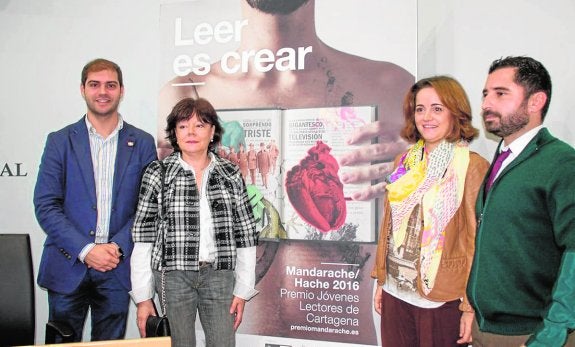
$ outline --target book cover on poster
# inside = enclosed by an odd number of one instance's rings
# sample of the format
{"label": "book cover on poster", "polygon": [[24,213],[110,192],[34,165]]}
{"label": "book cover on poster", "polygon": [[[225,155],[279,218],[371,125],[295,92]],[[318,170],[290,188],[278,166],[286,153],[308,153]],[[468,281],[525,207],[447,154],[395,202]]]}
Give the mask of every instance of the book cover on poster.
{"label": "book cover on poster", "polygon": [[350,197],[353,192],[367,188],[372,182],[357,184],[342,184],[341,176],[348,170],[360,170],[370,164],[342,168],[337,161],[339,155],[361,147],[346,144],[346,138],[356,129],[377,119],[377,108],[373,106],[347,107],[300,108],[294,109],[248,109],[218,110],[225,131],[218,154],[237,164],[246,182],[262,238],[368,242],[375,242],[375,228],[379,218],[375,201],[354,201]]}

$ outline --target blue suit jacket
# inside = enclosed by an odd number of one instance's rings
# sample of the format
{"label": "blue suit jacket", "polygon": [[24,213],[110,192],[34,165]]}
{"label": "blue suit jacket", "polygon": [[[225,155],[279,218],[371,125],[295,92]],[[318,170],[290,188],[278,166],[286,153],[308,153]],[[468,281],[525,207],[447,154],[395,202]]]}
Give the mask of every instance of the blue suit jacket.
{"label": "blue suit jacket", "polygon": [[[34,194],[34,203],[37,220],[47,235],[38,276],[38,285],[60,293],[69,293],[76,289],[86,273],[88,267],[78,260],[78,255],[86,245],[95,241],[97,214],[96,192],[87,126],[83,117],[80,121],[48,135],[40,166]],[[125,257],[114,271],[119,280],[126,289],[130,291],[130,264],[129,260],[133,247],[131,228],[136,207],[141,177],[146,166],[157,157],[154,140],[151,135],[124,122],[123,127],[119,132],[113,187],[112,205],[109,232],[109,241],[118,244],[124,252]]]}

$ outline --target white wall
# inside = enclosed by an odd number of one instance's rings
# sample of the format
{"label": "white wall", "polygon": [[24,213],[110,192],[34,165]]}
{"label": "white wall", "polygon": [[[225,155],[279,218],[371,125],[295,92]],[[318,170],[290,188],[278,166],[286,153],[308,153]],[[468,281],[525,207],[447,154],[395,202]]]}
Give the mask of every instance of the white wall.
{"label": "white wall", "polygon": [[[124,71],[126,93],[120,109],[128,121],[155,135],[157,96],[159,85],[158,69],[159,53],[159,5],[173,0],[0,0],[0,74],[2,81],[0,92],[0,170],[7,164],[14,170],[16,163],[21,163],[23,177],[0,176],[0,233],[31,233],[36,273],[44,237],[33,215],[32,196],[39,161],[47,133],[79,119],[86,107],[79,94],[80,70],[86,62],[96,57],[105,57],[117,62]],[[448,74],[458,79],[466,88],[474,109],[474,114],[478,115],[483,85],[490,61],[508,55],[530,55],[544,63],[551,73],[554,85],[554,93],[546,123],[551,131],[571,144],[575,144],[575,123],[569,117],[569,80],[574,74],[575,41],[571,37],[575,31],[575,2],[571,0],[553,0],[549,2],[534,0],[488,0],[467,2],[452,0],[420,0],[418,6],[418,78],[436,74]],[[46,293],[37,288],[37,342],[42,343],[47,315]],[[483,136],[472,146],[487,158],[491,158],[496,142]],[[127,337],[137,336],[132,312]],[[401,17],[373,14],[372,20],[396,20]],[[476,116],[474,124],[482,129],[480,119]],[[347,6],[362,6],[348,0]],[[342,23],[347,27],[355,23]],[[316,0],[322,2],[336,0]]]}
{"label": "white wall", "polygon": [[436,74],[448,74],[459,80],[466,90],[473,108],[474,123],[482,132],[479,139],[472,144],[473,148],[490,160],[497,145],[497,138],[487,139],[481,123],[480,110],[482,91],[490,63],[497,58],[513,55],[525,55],[533,57],[543,63],[551,75],[553,84],[553,93],[550,108],[544,123],[552,133],[573,146],[575,142],[575,124],[569,102],[572,89],[570,82],[575,76],[575,41],[573,37],[575,30],[575,0],[554,0],[547,2],[532,0],[486,0],[480,1],[436,0],[418,0],[418,78]]}
{"label": "white wall", "polygon": [[[45,237],[34,216],[32,198],[38,165],[47,134],[79,119],[87,108],[79,92],[81,70],[85,63],[97,57],[105,57],[118,63],[123,70],[125,82],[125,96],[120,108],[127,121],[155,134],[157,99],[159,84],[157,65],[159,53],[158,42],[160,1],[120,0],[0,0],[0,100],[0,170],[7,163],[14,167],[15,163],[22,163],[21,169],[27,173],[26,177],[0,177],[0,233],[29,233],[31,237],[36,275]],[[36,287],[36,341],[41,344],[44,340],[44,327],[48,316],[46,291]],[[133,313],[130,318],[128,337],[137,337]]]}

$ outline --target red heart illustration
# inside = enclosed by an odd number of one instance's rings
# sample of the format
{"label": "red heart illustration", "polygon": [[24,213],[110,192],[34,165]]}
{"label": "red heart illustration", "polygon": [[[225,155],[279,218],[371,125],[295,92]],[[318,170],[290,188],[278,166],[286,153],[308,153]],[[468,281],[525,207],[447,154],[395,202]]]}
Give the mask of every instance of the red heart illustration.
{"label": "red heart illustration", "polygon": [[330,154],[331,148],[321,141],[317,141],[316,145],[308,150],[307,156],[287,172],[285,185],[289,200],[300,217],[314,227],[323,232],[337,229],[342,226],[346,218],[346,204],[343,192],[343,185],[339,179],[338,174],[339,166],[335,158]]}

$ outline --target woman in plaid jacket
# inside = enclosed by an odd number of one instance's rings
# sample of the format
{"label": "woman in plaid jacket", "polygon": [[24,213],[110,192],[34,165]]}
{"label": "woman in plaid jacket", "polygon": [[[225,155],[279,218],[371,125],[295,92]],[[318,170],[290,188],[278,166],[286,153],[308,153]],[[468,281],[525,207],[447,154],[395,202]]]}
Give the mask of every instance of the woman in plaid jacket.
{"label": "woman in plaid jacket", "polygon": [[245,184],[238,167],[215,153],[223,132],[216,113],[212,106],[207,100],[186,98],[176,104],[167,119],[167,136],[175,151],[163,160],[151,163],[144,174],[140,190],[139,202],[132,232],[135,245],[131,263],[132,297],[137,305],[137,321],[141,336],[145,336],[145,324],[149,315],[156,315],[153,303],[154,281],[157,292],[165,295],[166,312],[170,323],[173,346],[196,346],[195,321],[197,311],[206,336],[206,346],[235,346],[235,331],[241,323],[245,302],[256,294],[255,281],[256,246],[258,241],[252,209],[249,202]]}

